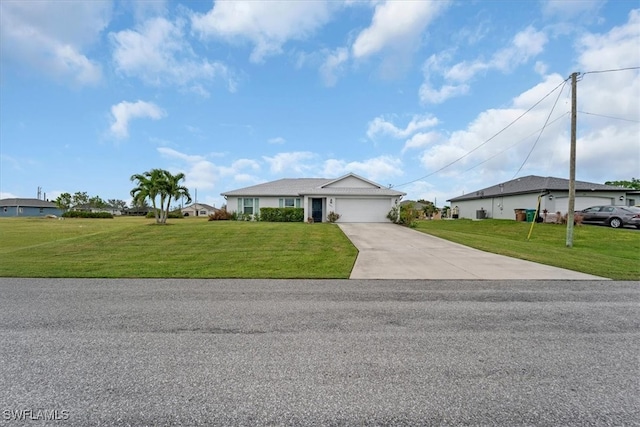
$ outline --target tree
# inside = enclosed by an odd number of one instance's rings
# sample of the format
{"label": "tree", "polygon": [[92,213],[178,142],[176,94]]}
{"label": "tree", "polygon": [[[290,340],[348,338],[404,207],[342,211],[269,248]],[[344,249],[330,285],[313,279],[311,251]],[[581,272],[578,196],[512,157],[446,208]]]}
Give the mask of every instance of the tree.
{"label": "tree", "polygon": [[76,208],[80,206],[88,204],[89,200],[89,195],[85,192],[76,192],[72,197],[72,203],[74,208]]}
{"label": "tree", "polygon": [[[160,193],[161,181],[163,174],[161,169],[153,169],[140,174],[133,174],[129,180],[137,182],[137,186],[129,192],[137,206],[148,198],[151,202],[154,212],[156,223],[160,223],[159,213],[157,206],[156,199]],[[164,200],[165,199],[161,199],[161,206]]]}
{"label": "tree", "polygon": [[416,202],[423,204],[424,205],[422,209],[423,213],[424,213],[426,218],[431,218],[434,214],[438,212],[438,208],[435,206],[433,202],[422,199],[420,199]]}
{"label": "tree", "polygon": [[191,197],[187,188],[179,183],[186,177],[182,172],[174,176],[168,171],[160,169],[153,169],[141,174],[136,174],[131,177],[131,181],[137,181],[137,186],[130,193],[133,198],[133,203],[139,204],[147,199],[151,201],[154,212],[156,223],[161,224],[165,224],[169,213],[171,201],[180,199],[182,197],[187,198],[187,203],[191,203]]}
{"label": "tree", "polygon": [[126,208],[126,202],[122,201],[124,200],[116,199],[108,199],[107,202],[109,205],[115,208],[122,210]]}
{"label": "tree", "polygon": [[105,207],[106,205],[105,201],[98,196],[96,196],[89,198],[88,201],[89,206],[95,208],[100,209]]}
{"label": "tree", "polygon": [[60,194],[55,201],[57,207],[62,210],[67,211],[68,211],[72,204],[72,197],[70,193],[64,193]]}
{"label": "tree", "polygon": [[605,182],[605,185],[610,185],[614,186],[627,188],[631,189],[640,190],[640,179],[634,178],[632,178],[631,181],[621,180],[613,181],[609,181]]}
{"label": "tree", "polygon": [[165,223],[170,211],[170,205],[172,200],[178,201],[181,197],[185,198],[188,205],[192,200],[188,188],[180,184],[180,181],[186,178],[184,173],[178,173],[176,176],[167,171],[163,171],[165,176],[165,188],[167,200],[166,203],[166,207],[164,210],[164,214],[163,223]]}

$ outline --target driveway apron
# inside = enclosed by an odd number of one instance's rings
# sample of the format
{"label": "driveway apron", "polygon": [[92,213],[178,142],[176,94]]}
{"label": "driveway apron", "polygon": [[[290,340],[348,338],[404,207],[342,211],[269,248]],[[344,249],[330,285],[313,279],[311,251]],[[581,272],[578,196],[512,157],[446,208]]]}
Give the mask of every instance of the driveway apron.
{"label": "driveway apron", "polygon": [[454,279],[507,280],[511,279],[536,280],[609,280],[605,278],[486,252],[448,241],[405,227],[389,223],[344,223],[338,225],[359,251],[356,262],[350,276],[351,279]]}

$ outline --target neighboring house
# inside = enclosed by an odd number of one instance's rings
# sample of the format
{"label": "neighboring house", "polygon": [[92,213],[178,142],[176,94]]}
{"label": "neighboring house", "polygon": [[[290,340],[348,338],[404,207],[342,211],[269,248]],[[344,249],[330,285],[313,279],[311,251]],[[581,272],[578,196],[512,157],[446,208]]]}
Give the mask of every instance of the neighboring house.
{"label": "neighboring house", "polygon": [[314,222],[325,222],[330,211],[341,215],[337,222],[388,222],[387,215],[394,206],[398,205],[405,193],[387,188],[352,173],[351,173],[336,179],[310,178],[283,179],[227,192],[221,194],[227,199],[227,211],[242,214],[256,215],[262,207],[295,207],[304,209],[304,218],[312,218]]}
{"label": "neighboring house", "polygon": [[152,207],[145,206],[143,207],[125,207],[122,211],[122,215],[129,216],[146,216],[148,213],[153,211]]}
{"label": "neighboring house", "polygon": [[83,204],[85,205],[81,205],[73,207],[72,210],[79,211],[89,212],[94,213],[108,213],[115,216],[123,215],[123,209],[115,206],[109,205],[104,206],[99,208],[92,206],[88,204]]}
{"label": "neighboring house", "polygon": [[31,198],[12,198],[8,199],[0,199],[0,217],[14,217],[18,216],[23,217],[31,217],[51,215],[61,216],[64,211],[58,208],[55,203],[49,201]]}
{"label": "neighboring house", "polygon": [[640,206],[640,190],[628,189],[627,190],[626,197],[626,201],[628,206]]}
{"label": "neighboring house", "polygon": [[185,207],[181,209],[183,216],[203,216],[207,217],[212,214],[219,210],[219,209],[209,205],[200,203],[195,203]]}
{"label": "neighboring house", "polygon": [[[542,194],[540,209],[541,213],[545,208],[549,213],[561,212],[564,216],[568,209],[569,180],[560,178],[535,176],[531,175],[502,183],[457,197],[449,199],[452,209],[458,208],[459,218],[479,218],[484,217],[498,219],[515,219],[515,209],[536,209],[538,196]],[[575,181],[575,211],[581,210],[596,205],[627,205],[627,193],[633,190],[608,185],[579,181]]]}

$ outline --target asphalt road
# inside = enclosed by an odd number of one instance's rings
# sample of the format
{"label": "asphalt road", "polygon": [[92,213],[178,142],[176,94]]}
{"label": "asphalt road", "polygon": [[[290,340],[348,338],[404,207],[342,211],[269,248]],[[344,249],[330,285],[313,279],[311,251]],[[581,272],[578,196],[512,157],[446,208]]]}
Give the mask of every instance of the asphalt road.
{"label": "asphalt road", "polygon": [[591,281],[455,281],[327,280],[321,281],[20,279],[0,278],[0,424],[75,426],[106,425],[408,425],[639,425],[640,417],[640,286],[637,282]]}

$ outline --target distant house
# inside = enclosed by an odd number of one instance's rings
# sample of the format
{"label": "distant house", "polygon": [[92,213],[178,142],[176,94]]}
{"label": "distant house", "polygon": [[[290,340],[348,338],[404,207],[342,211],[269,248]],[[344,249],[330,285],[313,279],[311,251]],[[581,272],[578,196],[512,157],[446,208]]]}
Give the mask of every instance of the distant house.
{"label": "distant house", "polygon": [[[526,209],[536,209],[538,196],[542,196],[541,201],[540,211],[546,210],[550,213],[561,212],[564,216],[568,209],[569,180],[560,178],[535,176],[531,175],[502,183],[447,200],[453,209],[458,208],[459,218],[478,218],[482,217],[498,219],[515,219],[515,210]],[[627,205],[627,193],[631,193],[633,190],[608,185],[579,181],[575,181],[575,210],[581,210],[594,205]]]}
{"label": "distant house", "polygon": [[114,206],[110,205],[106,205],[100,208],[92,206],[89,204],[86,204],[73,207],[73,210],[80,211],[90,212],[95,213],[108,213],[115,216],[119,216],[123,214],[123,210],[119,207]]}
{"label": "distant house", "polygon": [[227,199],[227,208],[229,212],[251,215],[259,214],[261,207],[292,207],[304,209],[304,218],[312,218],[314,222],[325,222],[329,213],[333,212],[340,215],[338,222],[388,222],[387,215],[394,206],[398,205],[405,193],[388,188],[351,173],[336,179],[308,178],[282,179],[227,192],[221,194]]}
{"label": "distant house", "polygon": [[207,217],[212,214],[220,210],[216,208],[207,204],[199,203],[195,203],[181,209],[183,216],[188,217],[200,216]]}
{"label": "distant house", "polygon": [[64,211],[58,208],[55,203],[49,201],[31,198],[9,198],[0,200],[0,217],[34,217],[50,215],[60,216]]}

